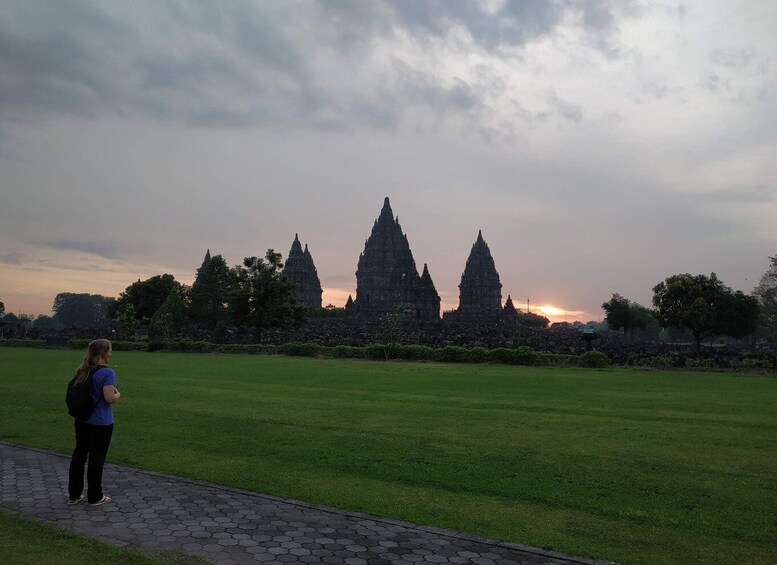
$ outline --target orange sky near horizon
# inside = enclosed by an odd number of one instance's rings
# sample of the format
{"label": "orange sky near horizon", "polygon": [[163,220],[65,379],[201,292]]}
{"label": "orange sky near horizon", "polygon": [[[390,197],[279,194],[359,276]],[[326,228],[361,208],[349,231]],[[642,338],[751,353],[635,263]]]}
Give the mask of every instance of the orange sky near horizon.
{"label": "orange sky near horizon", "polygon": [[[102,264],[99,260],[90,266],[94,269],[89,274],[89,280],[85,281],[84,271],[55,266],[46,268],[36,265],[22,265],[14,269],[4,268],[0,276],[0,301],[4,302],[6,312],[36,316],[41,314],[50,315],[55,295],[60,292],[79,292],[109,296],[117,296],[131,283],[139,279],[143,280],[156,274],[164,272],[172,274],[182,283],[191,285],[191,273],[181,273],[154,266],[145,266],[143,273],[123,269],[119,266],[106,261]],[[542,314],[552,322],[567,321],[588,321],[596,318],[590,314],[579,310],[566,310],[560,307],[546,304],[530,304],[531,311]],[[355,289],[323,287],[322,306],[331,304],[342,308],[350,295],[355,297]],[[458,296],[441,296],[441,313],[458,307]],[[516,304],[516,308],[525,312],[526,304]]]}

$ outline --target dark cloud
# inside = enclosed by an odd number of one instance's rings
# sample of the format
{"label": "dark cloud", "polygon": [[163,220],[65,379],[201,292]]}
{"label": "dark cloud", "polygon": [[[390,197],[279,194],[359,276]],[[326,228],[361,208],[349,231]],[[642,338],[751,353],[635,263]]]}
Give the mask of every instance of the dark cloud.
{"label": "dark cloud", "polygon": [[71,250],[91,254],[108,259],[115,259],[121,251],[120,246],[114,242],[106,241],[81,241],[61,240],[38,241],[36,245],[62,250]]}
{"label": "dark cloud", "polygon": [[[477,47],[490,51],[519,48],[531,41],[554,32],[561,23],[576,15],[583,29],[597,40],[607,42],[628,4],[605,1],[509,0],[492,13],[481,3],[465,0],[404,0],[365,2],[354,1],[297,3],[283,2],[235,2],[220,4],[182,2],[114,4],[69,0],[58,2],[4,2],[0,20],[0,120],[39,120],[48,114],[103,115],[141,115],[158,121],[211,126],[306,126],[347,129],[363,123],[375,127],[395,127],[409,108],[423,107],[438,120],[456,112],[475,124],[490,94],[484,84],[442,80],[433,69],[395,72],[389,82],[377,88],[372,77],[358,77],[359,69],[369,66],[376,44],[407,36],[422,44],[433,38],[445,39],[452,29],[465,29]],[[562,115],[575,120],[573,108],[564,108]]]}
{"label": "dark cloud", "polygon": [[554,91],[548,95],[546,99],[549,105],[562,117],[568,120],[577,122],[583,119],[582,107],[578,105],[569,102],[559,97],[557,93]]}
{"label": "dark cloud", "polygon": [[0,256],[0,262],[9,265],[16,265],[20,264],[24,262],[26,258],[24,254],[16,252],[7,253]]}

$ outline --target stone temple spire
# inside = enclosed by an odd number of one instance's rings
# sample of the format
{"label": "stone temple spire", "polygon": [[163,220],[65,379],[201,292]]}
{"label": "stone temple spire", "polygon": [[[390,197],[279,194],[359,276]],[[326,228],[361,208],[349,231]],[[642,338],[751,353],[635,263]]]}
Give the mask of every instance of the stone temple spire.
{"label": "stone temple spire", "polygon": [[460,286],[460,301],[458,311],[461,315],[470,316],[490,316],[497,315],[502,311],[501,298],[501,283],[489,248],[482,236],[482,232],[479,230],[478,237],[473,245],[462,276]]}
{"label": "stone temple spire", "polygon": [[517,316],[517,311],[512,300],[509,294],[503,308],[505,315],[512,316]]}
{"label": "stone temple spire", "polygon": [[322,290],[319,278],[311,255],[306,244],[304,251],[296,233],[282,273],[295,284],[295,292],[297,299],[302,305],[313,308],[322,308]]}
{"label": "stone temple spire", "polygon": [[[439,319],[439,298],[432,282],[431,287],[425,285],[418,273],[408,240],[391,208],[389,198],[386,197],[380,213],[372,228],[371,233],[359,258],[356,274],[357,280],[356,298],[354,302],[357,315],[368,317],[378,317],[386,313],[401,310],[412,315],[415,319]],[[437,304],[436,311],[432,298],[432,293],[436,298]]]}
{"label": "stone temple spire", "polygon": [[206,254],[204,258],[200,268],[200,272],[204,272],[208,265],[211,259],[211,257],[209,249],[207,249]]}

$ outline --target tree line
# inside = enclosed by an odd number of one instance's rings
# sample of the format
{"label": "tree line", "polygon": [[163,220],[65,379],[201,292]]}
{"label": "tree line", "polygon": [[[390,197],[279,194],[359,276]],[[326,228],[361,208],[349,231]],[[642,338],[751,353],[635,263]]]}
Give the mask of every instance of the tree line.
{"label": "tree line", "polygon": [[251,333],[256,341],[260,341],[263,328],[282,326],[298,327],[307,320],[308,310],[297,302],[292,282],[280,273],[283,266],[280,254],[269,248],[264,258],[246,257],[243,263],[230,268],[220,254],[212,257],[197,270],[192,286],[181,284],[170,274],[157,275],[132,283],[115,299],[96,294],[63,292],[56,296],[52,307],[54,317],[41,316],[29,325],[42,329],[77,326],[90,327],[118,326],[125,334],[131,335],[146,328],[150,337],[174,338],[192,329],[208,332],[210,338],[220,341],[225,340],[231,328]]}
{"label": "tree line", "polygon": [[727,286],[713,273],[707,275],[676,274],[667,278],[653,287],[652,310],[615,293],[602,307],[605,312],[605,320],[612,330],[622,330],[627,335],[633,335],[636,330],[644,330],[652,323],[664,328],[685,328],[693,338],[700,353],[702,340],[724,336],[739,339],[758,332],[777,341],[777,257],[771,257],[769,269],[751,295],[746,295]]}
{"label": "tree line", "polygon": [[[246,257],[243,263],[230,268],[221,255],[213,256],[200,267],[191,286],[183,285],[168,273],[133,282],[115,299],[96,294],[62,292],[56,296],[52,308],[55,316],[30,316],[6,313],[4,304],[0,301],[0,318],[3,332],[23,337],[29,328],[44,329],[75,326],[90,327],[118,326],[128,336],[147,328],[150,337],[173,338],[197,330],[216,342],[228,340],[230,331],[250,332],[258,343],[264,327],[299,327],[311,316],[328,317],[344,315],[343,309],[330,306],[320,312],[311,312],[296,301],[293,283],[280,273],[283,266],[280,254],[269,248],[264,258]],[[686,331],[700,352],[703,339],[726,336],[737,339],[753,334],[777,340],[777,257],[770,257],[770,266],[750,296],[726,286],[713,272],[709,275],[676,274],[653,286],[652,310],[616,293],[602,305],[608,327],[629,336],[652,329],[653,338],[660,332]]]}

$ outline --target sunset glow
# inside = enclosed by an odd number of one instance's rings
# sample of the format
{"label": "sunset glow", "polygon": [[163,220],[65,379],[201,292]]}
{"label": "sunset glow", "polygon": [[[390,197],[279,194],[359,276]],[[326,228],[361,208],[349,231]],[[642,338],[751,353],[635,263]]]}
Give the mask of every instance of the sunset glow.
{"label": "sunset glow", "polygon": [[552,316],[560,316],[565,314],[565,310],[552,306],[548,305],[544,305],[536,308],[544,314]]}

